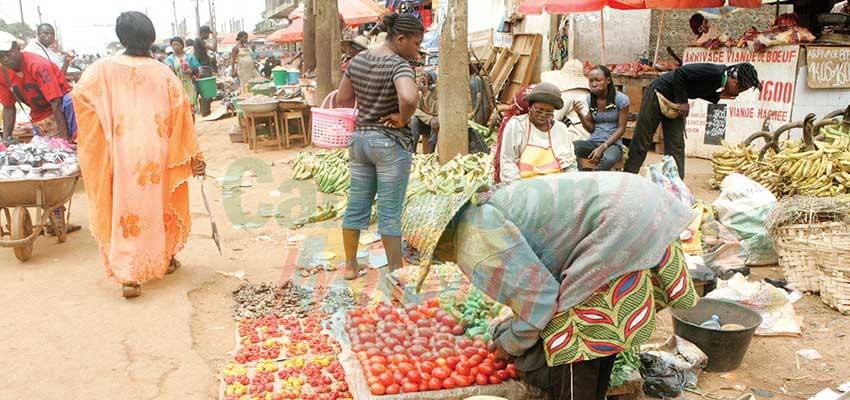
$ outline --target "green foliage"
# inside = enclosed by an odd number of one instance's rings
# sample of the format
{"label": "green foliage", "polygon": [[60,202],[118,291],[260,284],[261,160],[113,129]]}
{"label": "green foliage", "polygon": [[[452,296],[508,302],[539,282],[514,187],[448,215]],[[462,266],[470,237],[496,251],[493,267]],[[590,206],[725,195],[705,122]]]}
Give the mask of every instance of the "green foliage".
{"label": "green foliage", "polygon": [[0,31],[5,31],[10,33],[16,37],[20,39],[27,39],[36,37],[36,32],[28,25],[18,22],[10,23],[6,23],[4,20],[0,19]]}

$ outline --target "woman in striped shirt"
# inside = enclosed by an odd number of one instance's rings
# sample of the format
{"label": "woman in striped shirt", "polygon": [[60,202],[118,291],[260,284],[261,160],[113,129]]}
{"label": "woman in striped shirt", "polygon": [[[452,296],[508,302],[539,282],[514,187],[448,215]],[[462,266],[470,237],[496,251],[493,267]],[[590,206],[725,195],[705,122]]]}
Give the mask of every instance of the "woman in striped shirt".
{"label": "woman in striped shirt", "polygon": [[417,58],[424,32],[423,24],[411,14],[390,14],[383,19],[387,35],[385,42],[381,47],[360,53],[352,59],[341,82],[335,102],[336,106],[353,106],[355,98],[358,105],[356,128],[350,145],[351,181],[348,206],[342,223],[346,263],[345,279],[357,279],[362,269],[356,259],[360,231],[368,228],[372,203],[377,195],[378,201],[379,229],[388,259],[388,268],[392,271],[402,266],[401,218],[414,147],[413,135],[408,126],[418,104],[418,90],[415,80],[415,73],[409,62]]}

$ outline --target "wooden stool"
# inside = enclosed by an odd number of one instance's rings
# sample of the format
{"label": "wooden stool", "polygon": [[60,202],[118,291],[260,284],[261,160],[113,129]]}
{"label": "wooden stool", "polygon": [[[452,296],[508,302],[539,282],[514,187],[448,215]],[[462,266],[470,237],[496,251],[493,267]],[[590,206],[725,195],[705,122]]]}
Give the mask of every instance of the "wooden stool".
{"label": "wooden stool", "polygon": [[[590,159],[586,158],[579,158],[578,161],[581,170],[590,171],[594,170],[598,163],[594,162]],[[622,171],[624,167],[624,162],[621,157],[619,161],[612,166],[611,171]]]}
{"label": "wooden stool", "polygon": [[248,136],[247,140],[250,149],[253,149],[256,153],[258,150],[257,125],[257,120],[268,123],[273,129],[272,134],[275,139],[273,143],[276,142],[278,150],[282,150],[282,144],[280,128],[278,120],[279,115],[277,111],[265,113],[247,113],[245,114],[248,120]]}
{"label": "wooden stool", "polygon": [[[283,118],[282,122],[284,130],[285,144],[286,148],[290,148],[290,143],[294,140],[302,140],[304,146],[309,145],[310,140],[301,109],[296,111],[289,111],[283,112]],[[297,121],[300,127],[300,131],[296,134],[290,132],[289,123],[291,121]]]}

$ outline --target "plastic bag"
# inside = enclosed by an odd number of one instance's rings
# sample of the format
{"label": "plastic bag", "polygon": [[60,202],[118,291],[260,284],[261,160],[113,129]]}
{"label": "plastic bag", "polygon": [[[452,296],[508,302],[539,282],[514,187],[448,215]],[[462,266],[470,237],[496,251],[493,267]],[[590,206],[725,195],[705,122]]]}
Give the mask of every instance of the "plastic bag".
{"label": "plastic bag", "polygon": [[672,156],[664,156],[663,161],[659,163],[648,166],[648,176],[652,181],[666,190],[689,207],[694,206],[695,198],[684,182],[679,176],[677,167],[675,161]]}
{"label": "plastic bag", "polygon": [[681,396],[686,388],[693,388],[697,386],[699,373],[707,366],[708,357],[695,345],[677,336],[672,336],[664,345],[656,349],[639,353],[641,363],[640,372],[644,380],[644,393],[648,396],[660,398],[675,398]]}
{"label": "plastic bag", "polygon": [[748,276],[749,272],[745,264],[746,252],[743,250],[739,241],[729,230],[718,221],[711,217],[702,224],[701,228],[703,243],[703,259],[707,267],[712,270],[722,279],[729,279],[737,272],[743,273]]}
{"label": "plastic bag", "polygon": [[792,302],[793,297],[783,290],[762,281],[752,282],[740,274],[735,274],[731,279],[718,281],[717,288],[706,296],[707,298],[727,300],[736,302],[760,314],[763,320],[762,324],[757,328],[755,334],[762,336],[801,336],[801,322],[797,317]]}
{"label": "plastic bag", "polygon": [[721,193],[718,199],[713,203],[721,223],[732,231],[738,238],[747,254],[747,265],[765,265],[777,263],[777,256],[764,224],[768,216],[776,206],[777,201],[774,195],[760,184],[740,174],[731,174],[724,179],[721,185]]}

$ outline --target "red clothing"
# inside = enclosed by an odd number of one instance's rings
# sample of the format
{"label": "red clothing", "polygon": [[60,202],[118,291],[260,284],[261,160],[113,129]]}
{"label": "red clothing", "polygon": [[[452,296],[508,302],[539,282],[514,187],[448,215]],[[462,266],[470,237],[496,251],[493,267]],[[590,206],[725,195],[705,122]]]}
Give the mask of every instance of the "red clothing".
{"label": "red clothing", "polygon": [[38,122],[52,115],[51,101],[62,97],[70,92],[72,88],[67,82],[62,72],[57,65],[41,56],[23,51],[23,67],[20,73],[4,67],[0,67],[0,104],[6,107],[13,107],[17,98],[31,108],[31,118],[33,122]]}

